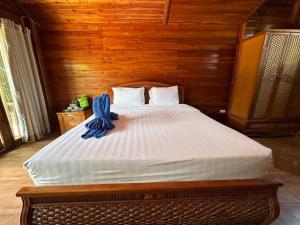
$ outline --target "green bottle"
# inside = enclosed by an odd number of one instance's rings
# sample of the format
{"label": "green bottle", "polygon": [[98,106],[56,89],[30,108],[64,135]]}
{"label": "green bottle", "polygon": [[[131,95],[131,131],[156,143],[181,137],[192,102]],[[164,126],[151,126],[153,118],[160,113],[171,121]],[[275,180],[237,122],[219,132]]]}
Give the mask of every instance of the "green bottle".
{"label": "green bottle", "polygon": [[77,100],[79,103],[80,108],[81,108],[85,109],[89,107],[88,97],[86,96],[81,96],[77,98]]}

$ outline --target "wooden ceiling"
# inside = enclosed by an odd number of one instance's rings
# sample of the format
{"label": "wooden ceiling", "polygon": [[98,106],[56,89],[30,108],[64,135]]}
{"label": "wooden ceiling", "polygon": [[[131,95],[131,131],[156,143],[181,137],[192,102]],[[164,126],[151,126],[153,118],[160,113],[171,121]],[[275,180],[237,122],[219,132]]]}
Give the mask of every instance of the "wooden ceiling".
{"label": "wooden ceiling", "polygon": [[246,36],[250,37],[259,32],[265,29],[288,29],[286,28],[295,29],[300,29],[300,0],[267,0],[256,12],[252,14],[248,20]]}
{"label": "wooden ceiling", "polygon": [[169,23],[205,21],[223,23],[225,22],[238,23],[245,19],[263,0],[19,0],[26,10],[36,19],[38,23],[115,23],[164,23],[165,17],[169,18]]}

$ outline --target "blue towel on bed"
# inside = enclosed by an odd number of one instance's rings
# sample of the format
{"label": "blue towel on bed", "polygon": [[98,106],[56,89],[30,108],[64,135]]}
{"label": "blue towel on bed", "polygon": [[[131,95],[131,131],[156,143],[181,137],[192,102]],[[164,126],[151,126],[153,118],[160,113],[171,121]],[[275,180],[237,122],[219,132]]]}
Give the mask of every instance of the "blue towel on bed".
{"label": "blue towel on bed", "polygon": [[97,97],[93,99],[93,110],[95,115],[94,119],[85,124],[85,126],[88,130],[86,133],[81,136],[83,139],[87,139],[93,137],[99,138],[105,136],[107,132],[115,127],[111,120],[117,120],[119,115],[113,112],[110,112],[110,99],[108,95],[106,94],[101,94],[103,95]]}

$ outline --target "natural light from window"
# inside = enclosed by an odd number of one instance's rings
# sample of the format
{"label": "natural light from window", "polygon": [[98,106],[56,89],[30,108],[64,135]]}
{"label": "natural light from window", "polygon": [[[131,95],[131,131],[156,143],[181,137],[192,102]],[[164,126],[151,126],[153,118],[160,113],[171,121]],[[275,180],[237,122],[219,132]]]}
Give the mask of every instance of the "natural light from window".
{"label": "natural light from window", "polygon": [[[5,110],[11,129],[13,135],[15,140],[21,138],[20,129],[17,116],[16,109],[14,104],[11,90],[9,84],[4,64],[4,60],[0,50],[0,94]],[[4,39],[0,32],[0,42],[4,42]],[[0,47],[2,46],[4,45],[0,45]]]}

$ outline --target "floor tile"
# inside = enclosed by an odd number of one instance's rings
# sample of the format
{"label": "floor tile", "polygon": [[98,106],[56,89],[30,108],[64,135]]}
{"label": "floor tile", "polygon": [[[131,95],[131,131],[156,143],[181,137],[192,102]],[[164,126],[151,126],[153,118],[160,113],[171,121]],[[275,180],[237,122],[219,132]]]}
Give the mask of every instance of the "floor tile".
{"label": "floor tile", "polygon": [[300,203],[290,203],[288,204],[284,203],[282,204],[281,205],[281,209],[280,220],[286,225],[300,225]]}

